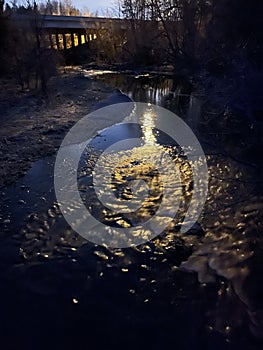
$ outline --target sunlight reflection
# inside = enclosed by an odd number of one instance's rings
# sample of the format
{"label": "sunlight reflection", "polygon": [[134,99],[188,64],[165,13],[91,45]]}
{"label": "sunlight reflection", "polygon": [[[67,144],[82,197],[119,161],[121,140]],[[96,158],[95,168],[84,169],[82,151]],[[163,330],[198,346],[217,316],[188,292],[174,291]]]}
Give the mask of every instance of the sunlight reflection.
{"label": "sunlight reflection", "polygon": [[155,136],[153,132],[153,128],[155,127],[156,121],[156,115],[151,109],[147,109],[149,110],[145,111],[142,117],[142,128],[144,143],[146,145],[156,145],[157,143],[156,137]]}

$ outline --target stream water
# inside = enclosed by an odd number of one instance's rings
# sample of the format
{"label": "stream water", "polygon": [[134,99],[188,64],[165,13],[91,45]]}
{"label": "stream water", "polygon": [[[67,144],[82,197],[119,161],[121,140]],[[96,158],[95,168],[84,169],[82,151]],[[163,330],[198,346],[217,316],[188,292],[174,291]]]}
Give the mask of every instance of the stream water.
{"label": "stream water", "polygon": [[[99,106],[119,101],[127,101],[127,96],[137,102],[145,102],[160,105],[176,113],[190,126],[199,140],[206,154],[209,172],[209,190],[205,206],[199,221],[189,233],[181,234],[177,224],[172,226],[162,235],[136,248],[112,249],[87,242],[72,230],[62,216],[54,193],[53,176],[55,156],[37,161],[24,177],[2,191],[0,254],[1,282],[0,286],[1,328],[2,338],[6,343],[5,349],[14,349],[19,344],[21,348],[78,349],[96,349],[120,347],[128,349],[140,348],[153,349],[166,348],[187,349],[260,349],[260,341],[263,335],[262,329],[263,307],[262,303],[263,270],[262,266],[263,250],[260,216],[263,207],[260,191],[261,181],[256,150],[258,146],[257,133],[250,125],[233,116],[226,110],[219,116],[201,102],[202,98],[187,81],[174,82],[171,78],[149,75],[136,76],[113,73],[92,76],[108,85],[120,89],[123,93]],[[93,142],[93,152],[88,155],[90,165],[98,160],[97,151],[103,149],[119,135],[129,136],[132,130],[117,130],[115,126],[105,130]],[[176,145],[165,140],[158,140],[167,147],[184,169],[185,196],[191,198],[191,173],[181,156]],[[123,218],[105,214],[103,220],[109,224],[123,224]],[[92,187],[90,174],[86,174],[85,186]],[[87,200],[95,206],[96,200],[89,191]],[[147,120],[146,127],[154,129],[154,120]],[[161,199],[157,189],[152,196]]]}

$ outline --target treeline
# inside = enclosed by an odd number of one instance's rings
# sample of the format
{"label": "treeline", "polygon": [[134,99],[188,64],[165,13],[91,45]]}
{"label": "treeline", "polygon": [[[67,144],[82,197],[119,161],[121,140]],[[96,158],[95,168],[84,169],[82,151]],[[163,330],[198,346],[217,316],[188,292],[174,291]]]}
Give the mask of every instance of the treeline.
{"label": "treeline", "polygon": [[[16,0],[13,0],[10,4],[6,3],[5,5],[2,5],[6,12],[14,12],[22,14],[27,13],[35,6],[40,14],[53,15],[73,16],[90,15],[88,9],[81,11],[74,6],[71,0],[59,0],[61,1],[53,0],[49,0],[45,2],[39,2],[28,0],[24,3],[20,3]],[[4,0],[0,1],[4,4]]]}
{"label": "treeline", "polygon": [[73,5],[71,0],[64,0],[60,1],[54,0],[50,0],[52,1],[42,2],[38,5],[38,9],[41,14],[51,15],[72,16],[82,16],[82,15],[86,16],[90,15],[89,11],[87,10],[81,11]]}
{"label": "treeline", "polygon": [[[134,58],[143,62],[146,58],[155,62],[167,60],[174,64],[182,64],[191,65],[207,64],[213,60],[220,65],[224,65],[237,53],[247,56],[253,65],[260,65],[260,59],[259,55],[261,35],[260,31],[262,8],[260,0],[163,0],[120,0],[123,16],[133,22],[131,29],[134,40],[133,54]],[[152,21],[156,22],[155,28]]]}

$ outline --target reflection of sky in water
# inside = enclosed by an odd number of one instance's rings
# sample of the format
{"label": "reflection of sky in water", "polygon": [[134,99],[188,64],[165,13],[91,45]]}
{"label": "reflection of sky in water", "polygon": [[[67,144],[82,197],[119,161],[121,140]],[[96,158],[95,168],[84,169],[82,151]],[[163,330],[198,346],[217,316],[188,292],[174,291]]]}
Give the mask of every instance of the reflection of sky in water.
{"label": "reflection of sky in water", "polygon": [[119,88],[132,99],[137,102],[148,102],[153,104],[162,105],[165,97],[169,95],[170,92],[173,88],[173,80],[170,78],[165,78],[156,76],[142,75],[137,76],[137,80],[133,76],[121,74],[113,74],[109,73],[104,74],[100,74],[96,77],[100,80],[112,86]]}

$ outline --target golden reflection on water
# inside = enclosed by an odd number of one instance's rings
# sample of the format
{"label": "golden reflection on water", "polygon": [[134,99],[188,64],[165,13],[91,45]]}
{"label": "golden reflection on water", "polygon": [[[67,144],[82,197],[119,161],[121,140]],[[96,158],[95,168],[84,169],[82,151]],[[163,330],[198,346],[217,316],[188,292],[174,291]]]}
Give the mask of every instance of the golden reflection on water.
{"label": "golden reflection on water", "polygon": [[156,120],[157,116],[155,112],[149,108],[142,116],[142,127],[143,137],[145,145],[155,145],[157,144],[157,140],[153,132],[154,127],[155,129],[156,124]]}
{"label": "golden reflection on water", "polygon": [[[147,108],[141,112],[139,123],[140,122],[142,133],[142,143],[139,147],[134,147],[128,150],[121,150],[113,154],[107,155],[103,159],[103,164],[110,169],[112,174],[110,188],[117,198],[127,201],[127,206],[131,200],[138,205],[138,209],[123,216],[118,213],[122,208],[120,203],[106,203],[107,207],[111,206],[115,214],[106,210],[103,212],[103,220],[109,225],[114,224],[124,228],[139,225],[149,221],[154,215],[156,222],[161,224],[166,222],[169,218],[169,213],[174,211],[175,202],[170,198],[178,198],[186,195],[186,191],[182,187],[180,181],[189,182],[192,174],[190,164],[184,160],[172,146],[167,146],[159,144],[157,139],[158,131],[155,129],[158,116],[153,110],[149,104]],[[139,236],[146,240],[150,239],[152,233],[147,229],[141,226],[132,232],[134,236]],[[158,215],[158,210],[161,203],[167,210],[166,214]],[[186,172],[179,181],[175,173]],[[139,185],[134,188],[132,182],[136,180],[140,180]],[[113,170],[112,164],[118,164]],[[105,182],[105,179],[101,178],[100,183]],[[146,191],[146,197],[142,194]]]}

